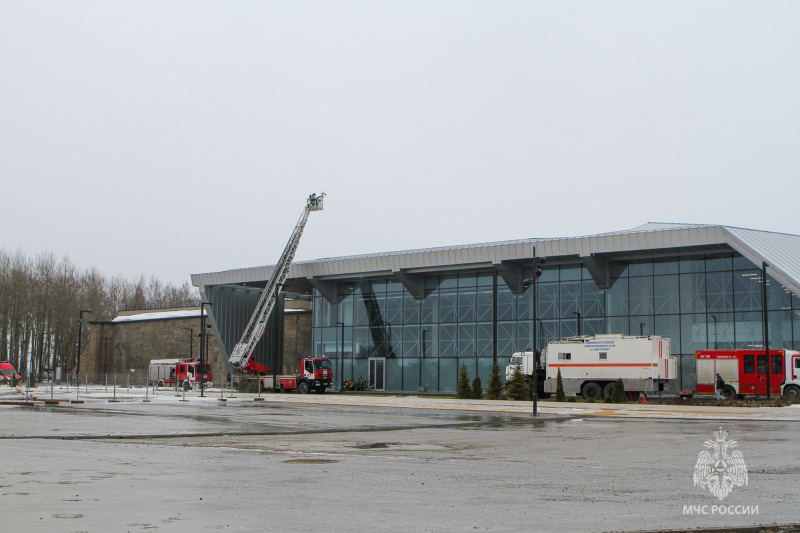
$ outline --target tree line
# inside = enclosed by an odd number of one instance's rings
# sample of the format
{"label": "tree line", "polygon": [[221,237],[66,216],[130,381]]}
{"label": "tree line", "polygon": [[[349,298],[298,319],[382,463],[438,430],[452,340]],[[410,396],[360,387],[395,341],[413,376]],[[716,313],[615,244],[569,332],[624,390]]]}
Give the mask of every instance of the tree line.
{"label": "tree line", "polygon": [[[30,257],[20,251],[11,253],[2,247],[0,251],[0,361],[8,361],[23,375],[28,375],[28,368],[33,381],[41,381],[45,369],[61,367],[69,371],[77,364],[78,324],[80,310],[90,310],[91,314],[84,313],[83,320],[111,321],[121,310],[192,305],[198,301],[200,295],[186,282],[182,285],[164,284],[153,275],[147,282],[143,275],[135,282],[118,276],[108,278],[94,267],[83,269],[71,262],[68,256],[58,259],[49,251]],[[86,347],[88,328],[82,327],[82,346]]]}

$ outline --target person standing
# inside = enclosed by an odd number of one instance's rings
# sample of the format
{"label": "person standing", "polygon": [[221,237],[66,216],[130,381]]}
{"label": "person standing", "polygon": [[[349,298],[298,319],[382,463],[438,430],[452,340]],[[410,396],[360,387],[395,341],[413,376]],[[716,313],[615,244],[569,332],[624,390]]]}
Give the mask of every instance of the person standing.
{"label": "person standing", "polygon": [[721,377],[719,373],[717,373],[716,376],[716,399],[719,400],[723,400],[725,399],[722,394],[722,391],[725,385],[724,381]]}

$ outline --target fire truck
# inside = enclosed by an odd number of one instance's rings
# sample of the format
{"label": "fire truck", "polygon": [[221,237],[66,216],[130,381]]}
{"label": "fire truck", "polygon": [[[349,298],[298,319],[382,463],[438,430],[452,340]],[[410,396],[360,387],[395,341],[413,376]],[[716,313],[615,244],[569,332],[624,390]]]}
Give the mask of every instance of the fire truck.
{"label": "fire truck", "polygon": [[200,385],[202,372],[202,380],[204,388],[210,386],[213,378],[209,363],[203,363],[201,371],[200,362],[194,359],[162,359],[160,360],[151,360],[149,367],[149,377],[150,381],[160,387],[166,386],[175,387],[182,386],[187,389]]}
{"label": "fire truck", "polygon": [[299,371],[296,375],[288,376],[275,376],[269,375],[269,368],[256,362],[251,359],[242,369],[243,372],[260,374],[260,378],[264,389],[273,389],[273,381],[277,381],[276,392],[280,391],[284,392],[295,391],[304,395],[313,389],[318,393],[322,393],[333,384],[333,374],[331,361],[324,356],[320,358],[303,358],[298,366]]}
{"label": "fire truck", "polygon": [[718,372],[725,382],[721,395],[726,398],[749,395],[762,396],[767,395],[767,374],[769,373],[770,395],[781,395],[786,399],[792,401],[800,400],[800,352],[789,350],[770,350],[769,362],[764,350],[702,350],[696,352],[696,393],[701,394],[714,394],[716,389],[716,380],[715,376]]}

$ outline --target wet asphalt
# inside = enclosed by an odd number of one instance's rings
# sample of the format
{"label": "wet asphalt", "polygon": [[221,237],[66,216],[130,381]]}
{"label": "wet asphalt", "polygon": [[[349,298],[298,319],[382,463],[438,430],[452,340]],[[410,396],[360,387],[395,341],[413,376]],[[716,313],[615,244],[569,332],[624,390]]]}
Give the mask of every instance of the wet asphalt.
{"label": "wet asphalt", "polygon": [[[149,404],[132,397],[115,404],[89,395],[83,404],[0,405],[0,502],[2,531],[622,531],[734,526],[797,522],[800,518],[800,449],[797,436],[800,424],[795,420],[638,418],[551,413],[535,418],[528,413],[367,405],[356,401],[341,406],[307,396],[303,402],[258,400],[245,396],[223,402],[210,398],[181,402],[177,395],[162,395]],[[738,442],[748,468],[748,485],[736,488],[722,502],[693,483],[694,466],[704,445],[721,426]],[[684,506],[758,506],[758,515],[686,515]]]}

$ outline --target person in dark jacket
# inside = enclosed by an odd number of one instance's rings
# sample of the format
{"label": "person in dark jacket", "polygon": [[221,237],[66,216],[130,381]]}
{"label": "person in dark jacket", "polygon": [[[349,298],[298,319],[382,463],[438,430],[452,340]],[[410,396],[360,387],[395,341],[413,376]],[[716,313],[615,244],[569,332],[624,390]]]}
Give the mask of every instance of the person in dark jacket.
{"label": "person in dark jacket", "polygon": [[725,399],[722,395],[722,391],[725,385],[724,381],[719,374],[718,372],[716,375],[716,398],[717,400],[721,400]]}

